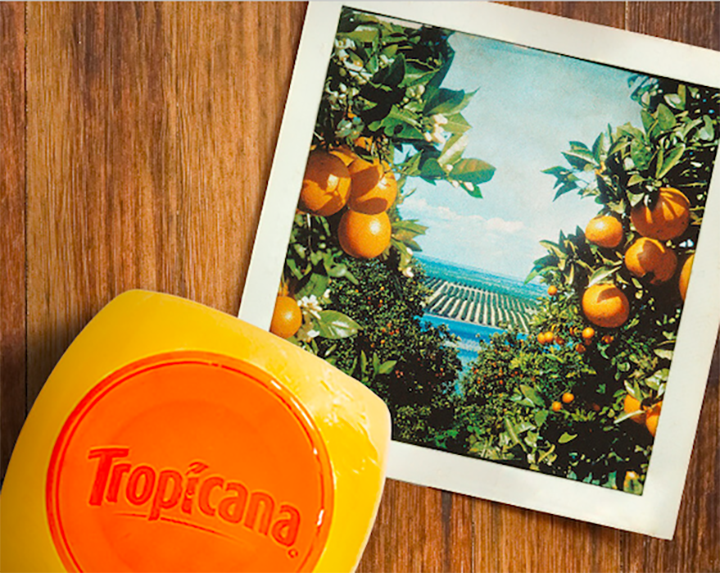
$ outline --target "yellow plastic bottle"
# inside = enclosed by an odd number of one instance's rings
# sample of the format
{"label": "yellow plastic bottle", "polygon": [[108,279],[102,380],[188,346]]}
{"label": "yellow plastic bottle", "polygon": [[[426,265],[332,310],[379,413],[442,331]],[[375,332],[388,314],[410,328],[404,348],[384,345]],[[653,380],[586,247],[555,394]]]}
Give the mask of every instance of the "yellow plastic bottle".
{"label": "yellow plastic bottle", "polygon": [[320,359],[275,336],[228,315],[183,299],[151,292],[130,291],[114,299],[83,330],[59,362],[33,406],[13,452],[0,499],[0,568],[4,571],[351,571],[356,567],[370,533],[383,488],[390,429],[389,415],[384,403],[361,384]]}

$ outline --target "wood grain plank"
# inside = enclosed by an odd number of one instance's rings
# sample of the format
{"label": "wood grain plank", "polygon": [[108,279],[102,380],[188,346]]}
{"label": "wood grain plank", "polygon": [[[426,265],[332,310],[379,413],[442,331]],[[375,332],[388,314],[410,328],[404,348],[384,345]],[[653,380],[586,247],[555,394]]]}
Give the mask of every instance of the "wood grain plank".
{"label": "wood grain plank", "polygon": [[700,2],[688,1],[686,2],[628,2],[628,30],[716,50],[720,50],[720,2]]}
{"label": "wood grain plank", "polygon": [[132,287],[177,291],[174,264],[177,252],[175,214],[177,149],[174,122],[175,81],[173,76],[171,52],[174,8],[170,4],[32,4],[28,6],[28,313],[29,399],[31,403],[63,351],[92,316],[116,294]]}
{"label": "wood grain plank", "polygon": [[25,175],[26,171],[25,116],[26,93],[25,88],[25,7],[23,3],[1,3],[0,8],[0,132],[2,136],[0,140],[0,211],[2,218],[0,229],[0,266],[3,270],[3,283],[0,291],[0,483],[4,477],[12,450],[25,417],[26,407],[26,289],[25,278],[26,256],[25,221]]}
{"label": "wood grain plank", "polygon": [[382,571],[386,573],[412,571],[435,572],[445,570],[446,558],[444,553],[453,551],[443,543],[442,499],[444,494],[438,490],[399,482],[388,479],[373,531],[358,569],[359,572]]}
{"label": "wood grain plank", "polygon": [[179,129],[181,156],[180,166],[183,203],[180,213],[183,238],[181,271],[185,296],[236,315],[268,176],[305,11],[306,4],[244,3],[178,4],[178,30],[177,34]]}
{"label": "wood grain plank", "polygon": [[[664,541],[633,534],[624,534],[623,570],[634,572],[648,571],[685,572],[720,571],[720,471],[720,404],[718,354],[720,350],[717,344],[691,460],[689,467],[674,540]],[[628,26],[630,30],[720,51],[720,2],[630,2],[628,8]]]}
{"label": "wood grain plank", "polygon": [[600,2],[546,1],[532,1],[528,2],[497,2],[505,5],[581,21],[619,28],[624,28],[626,4],[625,2]]}

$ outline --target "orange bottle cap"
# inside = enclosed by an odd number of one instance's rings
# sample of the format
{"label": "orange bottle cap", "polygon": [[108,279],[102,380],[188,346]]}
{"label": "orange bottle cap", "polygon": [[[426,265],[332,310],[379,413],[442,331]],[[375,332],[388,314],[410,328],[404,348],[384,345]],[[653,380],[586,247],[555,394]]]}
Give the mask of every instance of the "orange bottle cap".
{"label": "orange bottle cap", "polygon": [[325,444],[314,422],[293,394],[263,371],[239,359],[204,352],[182,351],[152,356],[133,363],[109,375],[86,394],[67,419],[55,443],[46,480],[47,511],[52,539],[67,570],[140,571],[249,571],[312,570],[324,549],[333,512],[333,475]]}

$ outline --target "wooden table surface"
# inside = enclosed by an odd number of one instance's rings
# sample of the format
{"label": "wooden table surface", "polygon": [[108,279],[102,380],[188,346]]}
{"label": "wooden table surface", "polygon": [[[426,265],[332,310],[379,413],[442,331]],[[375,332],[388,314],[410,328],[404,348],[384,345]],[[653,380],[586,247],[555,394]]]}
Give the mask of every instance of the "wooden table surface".
{"label": "wooden table surface", "polygon": [[[50,371],[77,333],[106,302],[127,289],[139,287],[181,295],[236,315],[238,309],[306,7],[304,3],[95,4],[0,3],[0,264],[0,350],[2,393],[2,476],[23,420]],[[389,480],[360,571],[668,571],[720,571],[720,376],[716,349],[675,538],[670,542]],[[720,2],[651,3],[539,2],[514,5],[720,50]]]}

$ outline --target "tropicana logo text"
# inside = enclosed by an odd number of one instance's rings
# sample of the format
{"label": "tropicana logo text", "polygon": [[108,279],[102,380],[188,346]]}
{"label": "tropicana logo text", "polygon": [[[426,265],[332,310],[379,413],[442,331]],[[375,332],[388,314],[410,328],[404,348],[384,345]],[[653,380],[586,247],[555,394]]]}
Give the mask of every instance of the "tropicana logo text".
{"label": "tropicana logo text", "polygon": [[[297,508],[287,503],[279,505],[269,493],[261,491],[250,492],[242,482],[229,480],[219,475],[203,475],[209,468],[206,464],[196,461],[190,464],[184,475],[176,469],[163,469],[159,471],[147,463],[134,465],[129,461],[130,447],[98,447],[88,451],[88,460],[97,460],[96,470],[89,498],[89,505],[94,506],[116,503],[122,494],[129,504],[140,507],[149,506],[147,519],[151,521],[161,519],[163,512],[168,512],[179,505],[180,511],[190,517],[201,514],[210,517],[220,519],[230,524],[238,524],[264,535],[269,535],[278,543],[287,547],[292,546],[297,538],[301,517]],[[215,499],[214,506],[211,500],[212,495]]]}

